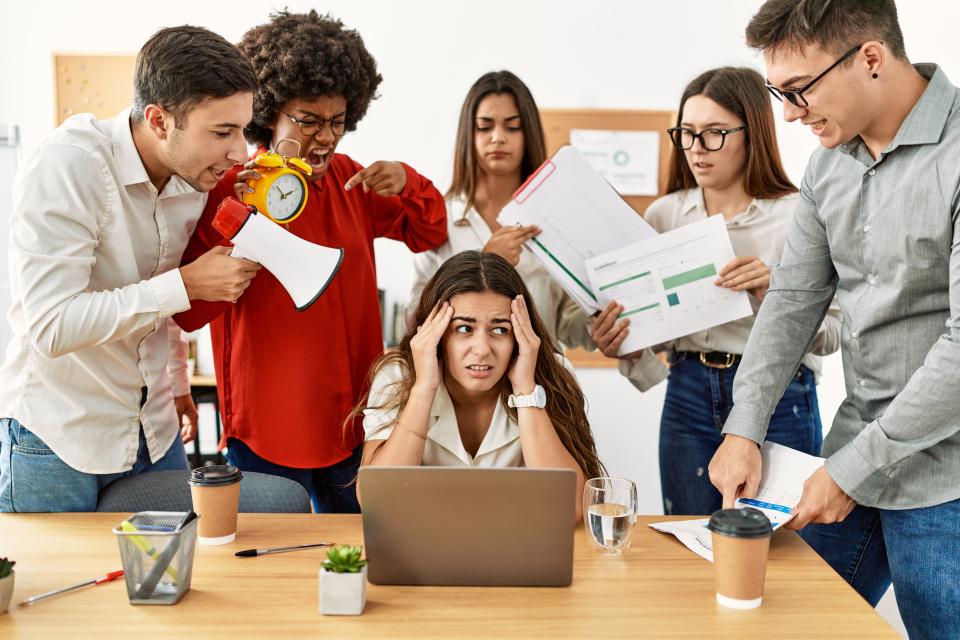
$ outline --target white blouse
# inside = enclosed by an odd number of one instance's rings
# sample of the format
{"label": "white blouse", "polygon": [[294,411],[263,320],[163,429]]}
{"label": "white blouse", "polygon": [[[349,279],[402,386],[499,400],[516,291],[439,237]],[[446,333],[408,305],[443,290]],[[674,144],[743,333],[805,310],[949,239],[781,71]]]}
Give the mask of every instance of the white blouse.
{"label": "white blouse", "polygon": [[[550,276],[531,252],[523,248],[516,268],[527,287],[540,317],[553,338],[566,347],[583,347],[591,350],[597,348],[590,337],[589,320],[580,308]],[[466,209],[466,201],[462,197],[447,198],[448,241],[436,249],[414,255],[415,280],[406,316],[409,325],[425,285],[447,259],[458,253],[469,250],[481,250],[493,235],[488,225],[474,209]],[[456,223],[463,219],[468,224]]]}

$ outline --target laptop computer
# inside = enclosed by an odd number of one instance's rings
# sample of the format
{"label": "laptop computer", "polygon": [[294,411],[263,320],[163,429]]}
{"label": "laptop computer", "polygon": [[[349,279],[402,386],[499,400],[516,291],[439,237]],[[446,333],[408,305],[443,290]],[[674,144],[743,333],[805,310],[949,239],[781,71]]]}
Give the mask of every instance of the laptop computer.
{"label": "laptop computer", "polygon": [[386,585],[526,586],[569,586],[572,579],[576,473],[568,469],[498,469],[443,467],[363,467],[358,474],[369,582]]}

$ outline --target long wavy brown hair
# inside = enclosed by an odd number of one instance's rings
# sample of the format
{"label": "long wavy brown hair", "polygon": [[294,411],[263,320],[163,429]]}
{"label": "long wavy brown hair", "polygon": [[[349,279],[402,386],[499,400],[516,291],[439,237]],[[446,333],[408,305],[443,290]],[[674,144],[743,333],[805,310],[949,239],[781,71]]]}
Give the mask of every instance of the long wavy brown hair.
{"label": "long wavy brown hair", "polygon": [[[702,95],[710,99],[742,120],[746,126],[747,156],[744,174],[744,187],[746,194],[753,198],[764,199],[778,198],[797,191],[783,168],[776,138],[774,117],[769,94],[766,89],[763,77],[753,69],[736,67],[723,67],[704,72],[688,84],[683,93],[677,114],[677,127],[681,126],[685,102],[693,96]],[[698,186],[683,152],[673,147],[666,193],[694,188]]]}
{"label": "long wavy brown hair", "polygon": [[[521,294],[527,304],[532,328],[541,341],[535,369],[535,380],[545,389],[547,396],[546,410],[562,443],[588,478],[601,476],[606,473],[597,453],[592,433],[586,416],[584,396],[576,380],[557,357],[560,352],[536,311],[531,295],[517,271],[499,255],[474,251],[465,251],[453,256],[440,267],[424,288],[410,329],[396,348],[386,351],[372,366],[363,396],[344,423],[345,430],[353,428],[355,421],[365,409],[399,412],[405,405],[416,379],[416,375],[410,343],[417,332],[417,327],[425,323],[432,309],[460,294],[492,292],[512,299]],[[370,385],[380,370],[394,363],[399,363],[405,376],[388,391],[388,396],[382,405],[368,406]],[[500,381],[499,400],[512,419],[517,421],[517,410],[506,405],[511,390],[508,378],[505,374]],[[443,368],[443,349],[440,345],[437,356]],[[515,344],[513,356],[517,356],[518,348]]]}
{"label": "long wavy brown hair", "polygon": [[480,102],[489,95],[510,94],[514,99],[518,108],[524,140],[524,156],[521,162],[521,185],[546,159],[546,147],[542,124],[538,108],[530,90],[515,74],[506,70],[485,73],[470,87],[461,109],[456,137],[453,175],[450,188],[444,196],[448,197],[457,196],[465,198],[467,210],[474,206],[479,170],[475,140],[476,115]]}

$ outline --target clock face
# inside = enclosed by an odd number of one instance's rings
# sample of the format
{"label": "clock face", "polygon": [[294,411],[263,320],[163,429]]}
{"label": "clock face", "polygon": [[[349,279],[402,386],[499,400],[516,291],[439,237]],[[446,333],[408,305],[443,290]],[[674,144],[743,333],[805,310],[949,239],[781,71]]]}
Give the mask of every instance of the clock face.
{"label": "clock face", "polygon": [[266,201],[267,212],[271,218],[279,222],[283,222],[294,217],[300,209],[306,194],[302,183],[295,174],[287,173],[277,177],[271,185],[267,194]]}

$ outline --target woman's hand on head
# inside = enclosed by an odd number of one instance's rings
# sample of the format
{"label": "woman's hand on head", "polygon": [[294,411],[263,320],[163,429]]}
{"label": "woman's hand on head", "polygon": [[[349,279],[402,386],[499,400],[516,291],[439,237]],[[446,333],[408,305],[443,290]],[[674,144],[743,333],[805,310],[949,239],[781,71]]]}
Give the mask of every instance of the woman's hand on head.
{"label": "woman's hand on head", "polygon": [[744,257],[736,257],[720,270],[719,277],[715,282],[716,285],[736,291],[747,291],[762,301],[770,285],[770,268],[761,260],[753,255]]}
{"label": "woman's hand on head", "polygon": [[242,202],[244,193],[254,193],[254,188],[245,184],[247,180],[258,180],[262,177],[255,169],[255,160],[251,160],[244,164],[244,169],[237,174],[235,180],[233,187],[236,198]]}
{"label": "woman's hand on head", "polygon": [[433,309],[425,322],[417,328],[417,332],[411,340],[410,345],[416,376],[415,387],[419,387],[426,392],[435,392],[441,382],[440,368],[437,353],[438,347],[452,317],[453,309],[449,302],[444,301]]}
{"label": "woman's hand on head", "polygon": [[524,242],[540,234],[540,228],[534,225],[524,226],[511,225],[501,227],[495,231],[482,249],[482,253],[493,253],[502,257],[515,267],[518,265]]}
{"label": "woman's hand on head", "polygon": [[535,378],[536,366],[541,340],[533,330],[526,302],[522,296],[517,296],[511,302],[511,323],[514,336],[518,346],[518,355],[508,373],[514,395],[528,395],[533,393],[536,382]]}
{"label": "woman's hand on head", "polygon": [[373,191],[377,196],[387,197],[397,195],[402,192],[406,184],[406,172],[401,162],[385,161],[377,161],[355,174],[344,186],[345,191],[349,191],[358,185],[362,185],[365,194]]}

